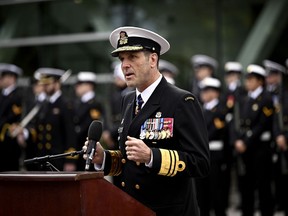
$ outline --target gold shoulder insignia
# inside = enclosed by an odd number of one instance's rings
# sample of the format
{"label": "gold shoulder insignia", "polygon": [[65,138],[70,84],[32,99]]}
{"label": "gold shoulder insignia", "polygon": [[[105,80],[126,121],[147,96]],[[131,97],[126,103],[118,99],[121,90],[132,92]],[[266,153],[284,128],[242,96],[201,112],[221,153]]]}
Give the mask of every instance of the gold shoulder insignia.
{"label": "gold shoulder insignia", "polygon": [[16,115],[20,115],[22,111],[22,110],[21,106],[17,106],[15,103],[12,107],[12,112]]}
{"label": "gold shoulder insignia", "polygon": [[[66,156],[66,159],[78,159],[79,155],[75,155],[77,156]],[[68,153],[76,151],[76,149],[71,147],[69,149],[64,152],[67,153]]]}
{"label": "gold shoulder insignia", "polygon": [[272,115],[273,113],[273,109],[272,108],[270,109],[266,107],[263,107],[263,113],[266,114],[264,115],[268,117]]}
{"label": "gold shoulder insignia", "polygon": [[214,120],[214,124],[217,129],[221,129],[222,128],[225,126],[225,122],[220,120],[219,118],[215,118]]}
{"label": "gold shoulder insignia", "polygon": [[90,115],[92,119],[99,119],[101,115],[101,113],[96,109],[91,109],[90,111]]}

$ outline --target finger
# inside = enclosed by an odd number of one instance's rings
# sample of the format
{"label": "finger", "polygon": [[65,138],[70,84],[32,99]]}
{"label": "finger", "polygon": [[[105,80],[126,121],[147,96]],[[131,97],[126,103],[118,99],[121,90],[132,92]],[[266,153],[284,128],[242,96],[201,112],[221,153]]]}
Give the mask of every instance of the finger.
{"label": "finger", "polygon": [[127,140],[137,140],[137,138],[129,136],[127,136]]}
{"label": "finger", "polygon": [[82,147],[82,149],[84,152],[85,154],[87,150],[87,146],[86,145]]}
{"label": "finger", "polygon": [[136,141],[139,140],[133,137],[127,136],[127,139],[125,143],[126,146],[131,146],[136,144]]}

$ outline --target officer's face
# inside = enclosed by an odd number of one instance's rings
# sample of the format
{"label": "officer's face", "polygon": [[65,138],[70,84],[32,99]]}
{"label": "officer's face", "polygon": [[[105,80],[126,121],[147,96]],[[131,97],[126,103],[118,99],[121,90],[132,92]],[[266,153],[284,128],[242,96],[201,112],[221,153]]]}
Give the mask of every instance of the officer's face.
{"label": "officer's face", "polygon": [[228,73],[227,75],[226,73],[225,80],[226,84],[229,85],[230,83],[237,82],[239,79],[240,81],[240,74],[236,73]]}
{"label": "officer's face", "polygon": [[93,90],[93,85],[88,83],[78,83],[75,87],[75,92],[78,97],[80,97],[84,95],[86,93]]}
{"label": "officer's face", "polygon": [[276,85],[280,83],[281,81],[281,75],[276,73],[273,73],[269,74],[266,78],[266,83],[269,85]]}
{"label": "officer's face", "polygon": [[1,77],[1,81],[0,82],[1,86],[0,87],[2,88],[6,88],[16,83],[16,77],[14,75],[10,74],[5,74],[5,75]]}
{"label": "officer's face", "polygon": [[157,63],[158,57],[156,53],[152,53],[140,51],[136,52],[132,51],[133,52],[120,52],[119,54],[119,58],[122,63],[121,65],[123,73],[125,77],[126,82],[129,87],[135,87],[141,92],[144,90],[150,85],[158,78],[160,74],[158,71],[157,67]]}
{"label": "officer's face", "polygon": [[56,91],[56,87],[57,83],[54,81],[52,81],[46,84],[44,84],[44,90],[46,94],[50,96],[54,94]]}
{"label": "officer's face", "polygon": [[247,91],[253,91],[257,89],[258,87],[263,85],[263,81],[260,79],[254,76],[248,76],[247,78],[246,76],[245,85]]}
{"label": "officer's face", "polygon": [[204,89],[206,90],[202,90],[200,93],[200,96],[201,100],[203,103],[207,103],[219,97],[219,92],[215,90],[211,89]]}
{"label": "officer's face", "polygon": [[195,69],[195,75],[197,80],[200,81],[207,77],[211,77],[213,72],[212,71],[210,67],[204,66],[202,66]]}

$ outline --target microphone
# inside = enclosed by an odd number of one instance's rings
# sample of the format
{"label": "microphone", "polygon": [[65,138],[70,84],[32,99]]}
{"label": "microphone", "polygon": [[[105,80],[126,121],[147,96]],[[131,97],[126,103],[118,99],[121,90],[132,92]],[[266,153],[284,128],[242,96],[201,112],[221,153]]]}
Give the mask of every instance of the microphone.
{"label": "microphone", "polygon": [[95,120],[90,124],[88,131],[88,147],[86,152],[87,156],[85,167],[85,171],[88,171],[90,167],[91,162],[93,158],[93,156],[96,150],[96,143],[100,140],[102,133],[102,122]]}

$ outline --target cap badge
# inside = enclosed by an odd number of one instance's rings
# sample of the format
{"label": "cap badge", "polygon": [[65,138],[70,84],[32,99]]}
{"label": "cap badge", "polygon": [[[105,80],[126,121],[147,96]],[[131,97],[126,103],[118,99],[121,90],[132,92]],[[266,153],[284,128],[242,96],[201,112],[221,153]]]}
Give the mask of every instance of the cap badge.
{"label": "cap badge", "polygon": [[128,36],[126,32],[124,31],[122,31],[120,32],[119,45],[123,45],[128,43]]}

